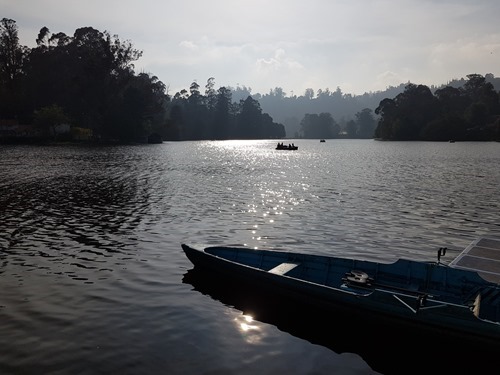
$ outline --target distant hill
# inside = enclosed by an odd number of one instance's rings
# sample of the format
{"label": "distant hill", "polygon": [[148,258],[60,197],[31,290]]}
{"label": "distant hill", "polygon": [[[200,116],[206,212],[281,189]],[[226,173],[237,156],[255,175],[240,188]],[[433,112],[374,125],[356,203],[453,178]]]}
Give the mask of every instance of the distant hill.
{"label": "distant hill", "polygon": [[[374,112],[384,98],[393,98],[404,91],[408,82],[395,87],[392,86],[383,91],[371,92],[359,95],[344,94],[339,88],[335,91],[325,91],[319,90],[315,93],[312,89],[301,96],[286,96],[281,88],[271,89],[268,94],[251,94],[249,89],[245,87],[239,87],[233,90],[233,100],[239,103],[239,99],[244,99],[250,95],[260,103],[263,112],[268,113],[275,122],[283,124],[288,138],[294,138],[300,128],[300,123],[306,113],[317,114],[325,112],[330,114],[342,127],[349,121],[355,119],[355,114],[366,108],[370,109]],[[434,92],[438,89],[448,86],[459,88],[463,86],[467,79],[459,77],[439,86],[430,86],[429,89]],[[484,76],[487,82],[491,83],[496,91],[500,91],[500,79],[489,73]],[[411,82],[417,84],[418,82]]]}

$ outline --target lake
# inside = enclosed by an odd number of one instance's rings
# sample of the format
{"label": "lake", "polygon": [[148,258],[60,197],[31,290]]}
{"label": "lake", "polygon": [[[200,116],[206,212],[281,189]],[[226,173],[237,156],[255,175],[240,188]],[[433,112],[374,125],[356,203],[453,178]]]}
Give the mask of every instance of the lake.
{"label": "lake", "polygon": [[[297,151],[275,150],[277,140],[172,142],[154,145],[114,146],[61,145],[47,146],[0,145],[0,374],[344,374],[411,373],[412,364],[400,365],[396,354],[383,350],[384,337],[373,349],[344,340],[363,333],[354,322],[332,322],[331,345],[317,342],[306,331],[297,334],[292,326],[307,325],[313,318],[286,325],[287,316],[256,320],[228,294],[236,291],[229,285],[226,292],[206,290],[203,282],[190,280],[192,265],[181,250],[181,243],[225,244],[344,256],[390,262],[402,257],[416,260],[435,261],[439,247],[449,248],[443,262],[450,261],[479,236],[500,237],[500,143],[381,142],[372,140],[292,140]],[[417,348],[407,349],[410,359],[422,360]],[[438,361],[446,362],[452,353],[444,357],[437,355]]]}

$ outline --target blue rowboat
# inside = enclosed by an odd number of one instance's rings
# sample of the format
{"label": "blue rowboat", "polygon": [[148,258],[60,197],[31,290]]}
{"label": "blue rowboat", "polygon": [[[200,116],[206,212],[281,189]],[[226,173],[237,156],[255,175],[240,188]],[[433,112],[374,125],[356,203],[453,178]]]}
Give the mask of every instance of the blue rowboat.
{"label": "blue rowboat", "polygon": [[[500,272],[491,268],[491,263],[497,260],[486,257],[486,253],[496,253],[500,258],[500,241],[480,239],[447,266],[439,260],[445,252],[444,247],[438,251],[438,260],[429,262],[400,259],[392,263],[385,263],[339,257],[271,250],[257,250],[244,247],[181,245],[183,250],[196,269],[201,269],[210,273],[211,277],[227,281],[236,280],[245,282],[256,290],[271,291],[298,303],[304,303],[323,311],[354,310],[358,312],[362,311],[372,318],[378,317],[418,328],[430,329],[445,334],[475,340],[484,344],[498,345],[500,341]],[[489,269],[475,268],[483,260]],[[477,256],[479,251],[484,257]]]}

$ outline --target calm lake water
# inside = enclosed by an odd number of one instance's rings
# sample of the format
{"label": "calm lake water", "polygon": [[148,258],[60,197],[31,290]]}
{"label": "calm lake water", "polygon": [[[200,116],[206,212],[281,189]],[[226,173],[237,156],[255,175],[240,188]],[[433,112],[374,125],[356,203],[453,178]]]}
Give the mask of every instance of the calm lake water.
{"label": "calm lake water", "polygon": [[[384,337],[372,351],[353,345],[343,347],[342,336],[362,335],[355,323],[332,322],[332,347],[298,335],[279,320],[250,320],[249,311],[243,312],[233,300],[206,290],[188,277],[193,267],[181,250],[181,242],[236,245],[335,255],[393,262],[397,257],[434,261],[438,247],[449,247],[444,261],[450,260],[479,236],[500,237],[499,187],[500,183],[500,143],[459,143],[381,142],[370,140],[292,140],[300,148],[296,151],[276,151],[274,141],[232,141],[176,142],[153,145],[102,147],[80,146],[0,146],[0,374],[338,374],[411,373],[412,364],[399,365],[395,354],[383,350]],[[414,345],[408,349],[416,362],[423,360]],[[437,360],[457,362],[450,354]]]}

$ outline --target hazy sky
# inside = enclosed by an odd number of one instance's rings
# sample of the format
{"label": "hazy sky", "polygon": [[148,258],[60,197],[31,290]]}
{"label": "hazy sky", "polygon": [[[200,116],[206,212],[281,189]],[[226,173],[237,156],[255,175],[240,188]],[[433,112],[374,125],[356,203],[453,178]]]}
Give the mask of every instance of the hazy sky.
{"label": "hazy sky", "polygon": [[143,51],[143,56],[135,63],[136,71],[154,74],[169,88],[169,95],[188,87],[195,80],[203,90],[208,78],[215,77],[215,86],[247,86],[254,93],[267,93],[275,87],[281,87],[287,95],[302,95],[306,88],[335,90],[339,86],[344,93],[359,94],[409,82],[428,85],[443,84],[471,73],[500,75],[500,0],[332,0],[180,0],[0,0],[0,18],[14,19],[19,29],[21,44],[33,47],[39,30],[46,25],[52,33],[63,32],[71,37],[77,28],[89,26],[132,42],[135,48]]}

